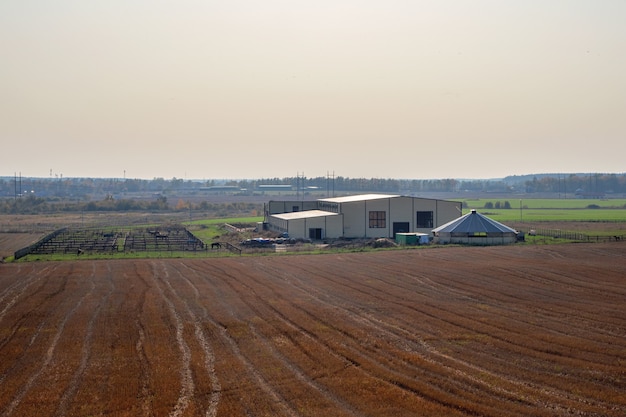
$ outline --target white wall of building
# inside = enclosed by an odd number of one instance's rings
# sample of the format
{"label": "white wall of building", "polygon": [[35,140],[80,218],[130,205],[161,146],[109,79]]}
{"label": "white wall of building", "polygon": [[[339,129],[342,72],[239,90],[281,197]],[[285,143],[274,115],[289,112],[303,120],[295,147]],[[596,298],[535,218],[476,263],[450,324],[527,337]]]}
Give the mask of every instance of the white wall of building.
{"label": "white wall of building", "polygon": [[343,236],[342,219],[343,216],[339,215],[332,216],[328,216],[307,218],[297,219],[289,221],[288,232],[289,236],[295,238],[309,238],[310,229],[321,229],[321,239],[332,238],[339,238]]}
{"label": "white wall of building", "polygon": [[[430,234],[433,228],[440,226],[461,216],[461,203],[457,202],[404,196],[384,196],[380,198],[373,196],[365,196],[361,200],[354,198],[340,199],[326,199],[319,202],[325,210],[330,205],[337,205],[341,214],[337,216],[305,217],[287,220],[270,217],[271,230],[287,231],[291,237],[309,238],[309,228],[319,228],[323,229],[324,238],[394,238],[394,223],[396,228],[403,227],[397,232],[406,232],[413,233],[418,232]],[[290,211],[295,202],[278,202],[274,205],[270,204],[271,211],[286,209]],[[424,218],[429,219],[428,224],[418,224],[418,211],[422,222]],[[310,207],[307,201],[302,207]]]}
{"label": "white wall of building", "polygon": [[[434,228],[444,224],[461,216],[461,202],[405,197],[388,198],[341,203],[341,210],[344,215],[344,233],[346,237],[365,237],[370,238],[393,237],[394,223],[408,223],[408,229],[402,232],[414,232],[429,233]],[[370,227],[370,212],[381,212],[385,212],[386,223],[384,228]],[[417,224],[417,212],[432,212],[432,224],[427,227],[417,227],[422,225]]]}

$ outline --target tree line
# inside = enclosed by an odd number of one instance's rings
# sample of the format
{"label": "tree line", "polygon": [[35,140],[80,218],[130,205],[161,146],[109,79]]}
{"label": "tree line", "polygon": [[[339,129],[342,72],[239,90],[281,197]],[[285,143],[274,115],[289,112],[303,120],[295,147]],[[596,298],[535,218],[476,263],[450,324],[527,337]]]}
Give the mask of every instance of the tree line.
{"label": "tree line", "polygon": [[423,192],[455,192],[460,190],[483,191],[504,191],[511,190],[511,185],[503,181],[486,180],[418,179],[353,178],[340,176],[334,177],[315,177],[307,178],[297,177],[226,180],[208,180],[204,181],[156,178],[151,180],[141,179],[75,178],[50,179],[46,178],[14,178],[8,177],[0,178],[0,197],[26,196],[32,194],[42,197],[85,198],[93,196],[116,195],[127,193],[165,193],[185,190],[187,191],[200,190],[213,187],[234,187],[241,193],[252,193],[261,191],[261,186],[274,185],[288,185],[295,191],[315,188],[321,190],[341,192],[385,192],[400,193]]}
{"label": "tree line", "polygon": [[[261,191],[264,185],[288,185],[292,192],[304,192],[316,189],[334,194],[376,192],[408,195],[431,192],[480,192],[553,193],[566,198],[577,196],[590,197],[599,197],[609,194],[626,194],[626,174],[542,174],[533,176],[509,177],[499,180],[414,179],[354,178],[338,176],[268,178],[235,180],[210,180],[196,181],[192,180],[155,178],[151,180],[138,179],[86,178],[28,178],[6,177],[0,178],[0,212],[6,213],[15,212],[41,212],[62,210],[111,211],[140,210],[180,210],[180,203],[167,201],[169,196],[205,191],[222,187],[236,194],[253,194]],[[200,210],[209,208],[201,203],[197,203],[195,208]],[[138,198],[139,193],[145,198]]]}

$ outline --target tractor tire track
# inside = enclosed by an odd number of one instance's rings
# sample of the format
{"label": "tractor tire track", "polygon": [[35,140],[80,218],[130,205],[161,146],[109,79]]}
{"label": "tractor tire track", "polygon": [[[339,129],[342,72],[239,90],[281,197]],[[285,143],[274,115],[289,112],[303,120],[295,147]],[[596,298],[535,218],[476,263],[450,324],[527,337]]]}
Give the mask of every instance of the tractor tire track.
{"label": "tractor tire track", "polygon": [[[531,387],[528,382],[514,379],[509,375],[494,373],[483,367],[478,367],[467,361],[461,361],[451,356],[442,353],[422,340],[418,340],[412,348],[417,350],[424,359],[440,366],[476,384],[477,383],[493,392],[498,394],[508,401],[523,404],[526,391]],[[317,300],[320,304],[324,304],[330,309],[341,310],[357,322],[362,321],[364,325],[371,327],[377,332],[383,334],[388,338],[395,338],[405,344],[409,341],[414,340],[415,336],[401,327],[393,326],[378,320],[376,324],[365,310],[354,312],[340,306],[346,301],[338,298],[325,292],[318,295]],[[545,386],[536,385],[534,389],[536,395],[545,397],[544,402],[552,398],[560,398],[566,401],[573,401],[569,393],[557,389],[547,390]],[[353,335],[345,332],[341,329],[336,329],[345,337],[353,339],[360,352],[375,361],[375,357],[365,352]],[[498,379],[500,383],[489,383],[484,378],[479,380],[471,375],[476,373]],[[310,296],[317,291],[310,285],[299,289],[305,294]],[[319,320],[329,327],[335,327],[333,323],[316,316],[311,317],[315,320]],[[444,361],[430,359],[424,356],[424,351]],[[295,285],[294,281],[299,281],[297,277],[291,277],[286,285]],[[475,371],[471,373],[461,371],[457,366],[462,365],[465,369]],[[512,386],[505,390],[501,385],[506,381]],[[410,369],[414,366],[409,363],[403,363],[403,367]],[[574,400],[584,403],[586,399],[580,398],[574,398]],[[604,407],[609,410],[611,405],[605,402]],[[349,286],[352,290],[356,290],[354,286]],[[563,405],[561,409],[565,410],[567,406]],[[305,281],[300,281],[303,286]],[[394,372],[400,371],[399,367]],[[369,316],[369,320],[364,319]],[[536,405],[541,405],[539,401]],[[309,270],[309,274],[313,271]]]}
{"label": "tractor tire track", "polygon": [[[482,283],[482,288],[470,278],[464,282],[454,281],[436,292],[440,294],[455,294],[460,297],[467,298],[472,294],[481,294],[481,299],[475,298],[475,305],[467,305],[466,309],[474,311],[482,310],[478,305],[489,299],[489,306],[498,306],[498,320],[507,319],[506,324],[512,321],[526,325],[525,333],[531,333],[536,335],[535,340],[542,341],[541,335],[545,333],[546,328],[552,329],[547,333],[551,337],[543,341],[550,344],[552,349],[558,345],[563,352],[569,350],[575,336],[580,341],[587,341],[591,344],[599,343],[601,335],[596,331],[592,335],[587,329],[574,336],[571,331],[559,331],[558,327],[572,327],[570,326],[547,326],[551,323],[562,325],[571,323],[564,319],[552,318],[550,323],[545,322],[540,326],[534,322],[534,317],[530,317],[526,312],[517,307],[522,302],[527,302],[527,298],[516,297],[514,289],[507,290],[505,294],[503,288],[498,287],[498,291],[491,289],[497,284],[485,285],[485,278],[481,277],[476,282]],[[386,270],[387,274],[380,274],[380,281],[385,283],[390,287],[394,287],[411,292],[415,291],[415,287],[406,285],[402,280],[384,278],[394,271],[381,265],[369,273]],[[496,269],[504,274],[516,277],[516,281],[521,285],[526,276],[520,276],[519,271],[508,268],[499,267]],[[609,338],[604,343],[603,349],[610,360],[614,360],[615,352],[611,352],[613,339]],[[553,335],[559,335],[563,340],[567,340],[568,344],[560,344],[555,342]],[[495,327],[502,331],[510,332],[510,326],[498,325],[494,323]],[[574,317],[569,313],[566,320],[577,320],[586,319],[582,315]],[[604,297],[611,292],[605,289],[599,294]],[[584,353],[593,353],[596,351],[590,349]],[[607,322],[598,320],[597,325]],[[405,279],[410,280],[411,275],[407,275]],[[597,330],[596,326],[590,326],[593,330]]]}
{"label": "tractor tire track", "polygon": [[181,357],[180,375],[181,381],[181,388],[178,399],[174,408],[169,414],[170,417],[180,417],[188,407],[193,396],[195,388],[191,370],[191,351],[184,337],[184,325],[182,319],[173,302],[165,293],[159,282],[158,277],[165,282],[166,286],[169,278],[169,271],[161,266],[159,269],[154,261],[152,263],[153,275],[152,279],[157,290],[167,305],[170,315],[174,320],[176,328],[176,338]]}
{"label": "tractor tire track", "polygon": [[339,409],[343,411],[348,415],[356,417],[365,415],[357,410],[351,405],[331,392],[324,386],[316,381],[305,373],[302,369],[278,351],[274,345],[270,343],[266,337],[259,333],[255,326],[250,325],[252,332],[255,336],[265,347],[275,357],[283,363],[296,378],[298,380],[312,389],[320,393],[325,398],[331,401],[338,406]]}
{"label": "tractor tire track", "polygon": [[[372,351],[365,346],[362,341],[346,330],[339,327],[332,321],[312,313],[309,309],[305,310],[295,304],[291,304],[292,308],[309,317],[307,322],[318,323],[323,327],[331,329],[340,335],[337,339],[344,340],[349,340],[353,342],[337,344],[321,338],[315,333],[299,325],[285,314],[266,302],[265,297],[258,295],[258,301],[273,311],[279,319],[293,326],[300,332],[307,335],[311,340],[327,349],[333,356],[341,358],[343,362],[356,367],[361,372],[373,379],[399,388],[421,399],[438,405],[446,409],[448,413],[453,413],[453,410],[459,410],[467,414],[472,414],[477,411],[465,408],[464,403],[458,400],[459,396],[469,393],[466,386],[462,386],[455,395],[451,395],[443,388],[431,383],[426,383],[421,379],[441,378],[441,373],[432,373],[430,377],[414,378],[409,377],[403,372],[410,368],[423,375],[424,370],[410,363],[402,361],[402,366],[392,365],[397,359],[384,352],[377,350]],[[255,289],[243,283],[239,276],[231,273],[229,281],[237,281],[250,292],[256,294]],[[366,323],[363,319],[354,313],[344,310],[350,318],[362,324]],[[267,316],[251,303],[247,303],[249,307],[255,311],[261,316]],[[333,304],[323,303],[329,305],[331,310],[341,309]],[[473,403],[477,404],[481,402],[480,398],[473,398]],[[381,333],[389,333],[377,326],[376,330]],[[491,409],[493,415],[498,415],[498,409]],[[246,276],[251,281],[256,280],[251,276]],[[341,322],[346,323],[345,317]],[[229,274],[226,270],[222,273]],[[370,329],[367,333],[373,333]],[[373,327],[370,322],[369,327]]]}
{"label": "tractor tire track", "polygon": [[[202,328],[200,321],[191,309],[189,305],[176,291],[168,279],[166,282],[169,290],[183,305],[194,326],[194,334],[204,354],[204,365],[212,387],[208,408],[205,412],[205,417],[215,417],[217,413],[217,409],[221,394],[221,387],[215,369],[215,356],[208,340]],[[179,278],[189,286],[192,290],[196,304],[201,306],[202,315],[205,320],[208,315],[206,308],[199,303],[200,294],[196,286],[179,270],[174,267],[173,268],[177,273]],[[185,266],[182,262],[179,266]]]}
{"label": "tractor tire track", "polygon": [[[37,317],[37,311],[45,312],[47,307],[47,302],[53,300],[54,296],[59,294],[65,286],[67,282],[67,277],[61,280],[59,288],[55,288],[51,293],[44,295],[42,302],[38,302],[27,309],[22,307],[19,310],[20,317],[14,321],[2,342],[0,342],[0,351],[6,348],[9,343],[13,342],[15,336],[19,330],[28,327],[27,323]],[[36,331],[31,338],[27,345],[18,348],[20,352],[19,356],[13,357],[11,360],[12,364],[9,368],[5,369],[0,377],[0,384],[13,371],[24,365],[24,362],[30,362],[26,355],[27,349],[31,347],[40,334],[42,327],[46,324],[50,317],[46,315],[41,315],[45,318],[39,324]],[[36,273],[28,279],[23,281],[28,283],[15,294],[12,301],[4,311],[6,312],[11,305],[18,299],[23,300],[22,295],[26,298],[35,300],[35,296],[43,291],[48,281],[50,280],[44,279],[39,286],[27,295],[24,294],[26,290],[31,284],[49,275],[44,275],[48,270],[51,273],[57,270],[58,265],[54,268],[46,267]],[[74,268],[70,268],[70,272],[68,274],[72,272]]]}
{"label": "tractor tire track", "polygon": [[146,301],[146,297],[150,286],[142,275],[137,269],[137,264],[134,263],[135,273],[131,276],[136,277],[143,282],[144,288],[139,297],[138,302],[138,311],[139,313],[135,319],[135,324],[138,334],[138,339],[135,345],[135,349],[140,365],[140,373],[139,377],[140,383],[140,396],[141,402],[140,407],[145,417],[154,417],[152,404],[152,400],[154,393],[149,384],[151,374],[149,363],[145,349],[146,339],[146,331],[140,318],[143,314]]}
{"label": "tractor tire track", "polygon": [[[109,288],[108,292],[100,299],[89,320],[82,343],[81,358],[78,368],[74,373],[68,387],[63,394],[60,400],[55,416],[63,416],[67,415],[68,404],[71,402],[80,386],[81,379],[88,365],[91,358],[91,351],[93,340],[93,334],[94,324],[104,305],[106,305],[111,295],[116,288],[111,276],[111,267],[107,264],[107,273]],[[90,294],[95,292],[96,288],[93,278],[91,282]]]}
{"label": "tractor tire track", "polygon": [[36,372],[30,376],[30,377],[17,393],[1,415],[2,417],[6,417],[11,415],[43,372],[44,372],[51,362],[55,353],[56,347],[65,329],[65,326],[68,321],[80,307],[87,298],[91,296],[94,287],[93,283],[95,272],[95,267],[89,278],[92,283],[92,288],[87,293],[83,294],[79,300],[69,312],[65,314],[62,321],[59,323],[58,328],[45,354],[43,361]]}
{"label": "tractor tire track", "polygon": [[[124,260],[98,263],[90,287],[91,262],[12,264],[2,266],[0,311],[21,292],[0,323],[0,415],[138,415],[142,417],[169,416],[282,416],[339,415],[348,417],[399,415],[567,416],[616,417],[626,412],[624,371],[626,324],[624,247],[612,244],[551,247],[563,257],[557,260],[540,247],[423,250],[339,255],[210,259]],[[185,385],[183,341],[189,352],[188,365],[192,389]],[[113,292],[107,295],[107,264],[115,271]],[[20,282],[13,275],[19,270],[24,274]],[[180,398],[189,393],[186,408]]]}
{"label": "tractor tire track", "polygon": [[[250,359],[243,354],[236,341],[229,334],[228,329],[225,325],[218,322],[208,315],[204,319],[217,329],[222,338],[227,344],[234,355],[244,366],[256,382],[260,389],[271,399],[272,403],[281,410],[281,414],[287,416],[296,417],[300,414],[290,405],[289,401],[273,388],[271,383],[257,368]],[[224,305],[222,300],[216,300],[226,308],[224,309],[229,310],[229,307]]]}
{"label": "tractor tire track", "polygon": [[[0,312],[0,323],[6,314],[25,293],[29,287],[40,280],[45,274],[50,275],[51,273],[51,267],[47,267],[38,271],[27,279],[16,282],[5,290],[0,298],[0,306],[6,298],[12,295],[11,299],[7,302],[4,307]],[[31,296],[43,288],[43,284],[34,291],[30,293]],[[52,271],[58,269],[57,265]]]}
{"label": "tractor tire track", "polygon": [[[539,399],[537,403],[539,405],[551,402],[551,408],[565,410],[569,407],[565,404],[559,405],[554,404],[554,399],[558,398],[564,403],[574,401],[584,406],[589,399],[577,396],[558,388],[556,385],[550,386],[537,383],[530,383],[526,380],[518,379],[504,372],[506,363],[503,363],[503,372],[494,372],[483,367],[478,367],[467,361],[461,361],[450,355],[441,352],[437,349],[421,340],[419,344],[426,348],[428,352],[444,360],[459,365],[463,365],[469,370],[473,370],[477,373],[492,378],[497,378],[500,382],[496,384],[488,384],[492,390],[501,391],[499,384],[508,383],[517,387],[524,392],[530,388],[534,390],[534,396]],[[516,350],[520,350],[525,355],[545,356],[546,353],[535,348],[522,345],[512,340],[498,336],[492,331],[486,333]],[[445,319],[447,311],[429,304],[430,309],[440,310],[440,314],[434,315],[421,310],[417,310],[433,319],[437,319],[454,326],[460,326],[458,322]],[[402,327],[391,326],[405,334],[406,340],[410,340],[416,336]],[[612,409],[612,404],[598,400],[598,405],[608,410]],[[390,292],[387,297],[380,298],[381,302],[394,296]],[[515,391],[507,390],[507,394],[520,396]],[[491,357],[485,361],[489,364],[489,359],[493,362],[499,359]],[[359,290],[354,285],[347,285],[352,290]],[[343,301],[331,305],[338,307],[339,309]],[[515,340],[523,340],[521,332]],[[473,331],[473,327],[463,327],[469,331]],[[406,307],[414,311],[414,307],[406,305]],[[444,366],[454,370],[450,365],[446,365],[442,362]],[[464,372],[463,375],[470,375]],[[587,362],[596,363],[588,360]]]}
{"label": "tractor tire track", "polygon": [[[30,267],[28,272],[22,272],[22,265],[18,264],[17,270],[13,272],[12,277],[15,281],[9,284],[1,283],[3,286],[6,285],[0,293],[0,304],[3,303],[6,297],[17,290],[21,286],[25,286],[29,285],[36,277],[38,275],[45,273],[49,266],[43,269],[38,271],[33,275],[34,268]],[[26,279],[20,279],[19,277],[24,275],[28,275]],[[9,280],[9,276],[4,276],[2,280]]]}

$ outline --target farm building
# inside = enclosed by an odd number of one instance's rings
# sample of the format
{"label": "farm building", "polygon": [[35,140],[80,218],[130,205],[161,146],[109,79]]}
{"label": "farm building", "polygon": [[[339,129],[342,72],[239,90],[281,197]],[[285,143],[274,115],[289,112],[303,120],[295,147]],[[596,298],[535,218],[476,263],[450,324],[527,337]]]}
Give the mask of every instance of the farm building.
{"label": "farm building", "polygon": [[513,243],[517,240],[518,232],[507,226],[479,213],[472,209],[471,212],[461,217],[439,227],[435,228],[432,232],[436,243],[455,243],[481,245],[493,245]]}
{"label": "farm building", "polygon": [[334,198],[327,198],[314,201],[270,201],[266,207],[266,223],[269,230],[284,233],[288,233],[290,237],[318,239],[333,238],[395,238],[397,233],[430,233],[433,228],[460,217],[461,213],[461,203],[457,202],[396,195],[376,194],[365,194]]}

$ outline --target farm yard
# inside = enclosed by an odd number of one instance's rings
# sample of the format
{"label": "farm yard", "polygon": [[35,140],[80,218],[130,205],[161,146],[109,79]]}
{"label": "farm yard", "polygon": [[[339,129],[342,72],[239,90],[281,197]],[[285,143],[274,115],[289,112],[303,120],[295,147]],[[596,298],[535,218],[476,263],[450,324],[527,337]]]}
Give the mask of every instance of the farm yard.
{"label": "farm yard", "polygon": [[626,407],[626,244],[613,243],[487,247],[457,247],[360,253],[191,259],[140,259],[10,263],[0,265],[0,416],[470,416],[624,416]]}

